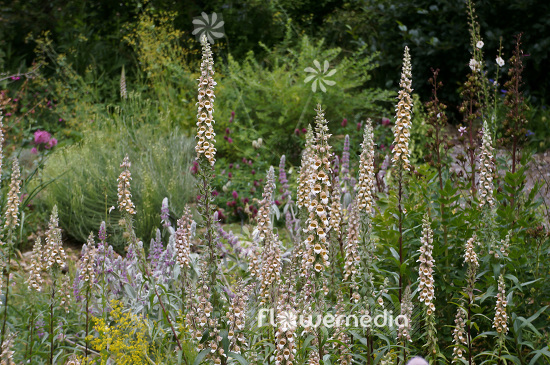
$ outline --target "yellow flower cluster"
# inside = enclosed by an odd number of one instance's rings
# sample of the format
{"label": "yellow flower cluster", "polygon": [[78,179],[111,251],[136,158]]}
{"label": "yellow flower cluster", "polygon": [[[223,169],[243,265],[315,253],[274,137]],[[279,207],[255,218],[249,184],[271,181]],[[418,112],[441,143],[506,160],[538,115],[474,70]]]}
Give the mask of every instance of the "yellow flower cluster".
{"label": "yellow flower cluster", "polygon": [[108,359],[112,359],[118,365],[134,365],[149,364],[148,360],[149,346],[147,335],[147,327],[143,319],[130,312],[124,312],[122,304],[117,301],[112,301],[111,303],[113,310],[109,313],[113,320],[108,323],[102,318],[93,319],[95,323],[94,329],[97,334],[95,338],[90,337],[92,346],[101,354],[101,364],[107,363]]}
{"label": "yellow flower cluster", "polygon": [[213,128],[215,122],[213,118],[214,106],[214,87],[216,83],[212,77],[214,74],[212,53],[208,42],[206,36],[201,37],[202,51],[202,60],[200,68],[201,74],[199,80],[198,94],[197,131],[197,144],[195,148],[198,160],[202,154],[206,157],[213,167],[215,160],[216,149],[214,145],[216,142],[215,137],[216,135]]}
{"label": "yellow flower cluster", "polygon": [[132,201],[131,201],[130,182],[132,179],[131,174],[129,169],[131,166],[128,155],[126,155],[123,160],[122,164],[120,166],[123,170],[119,176],[117,180],[118,184],[118,201],[119,209],[121,213],[125,211],[132,215],[136,214],[135,207]]}
{"label": "yellow flower cluster", "polygon": [[412,87],[411,60],[408,47],[405,47],[403,64],[400,85],[400,90],[398,94],[398,103],[396,107],[396,123],[393,130],[394,135],[393,154],[392,162],[397,163],[402,162],[405,170],[410,170],[410,163],[409,159],[410,153],[409,146],[411,122],[413,103],[411,95],[412,93]]}

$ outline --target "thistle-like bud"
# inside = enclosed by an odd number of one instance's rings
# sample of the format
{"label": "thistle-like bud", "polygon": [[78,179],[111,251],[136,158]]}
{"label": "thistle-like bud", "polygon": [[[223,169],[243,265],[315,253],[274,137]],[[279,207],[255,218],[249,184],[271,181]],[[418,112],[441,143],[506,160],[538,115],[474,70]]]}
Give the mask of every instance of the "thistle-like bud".
{"label": "thistle-like bud", "polygon": [[495,328],[498,333],[504,335],[508,332],[508,318],[506,310],[507,305],[506,292],[506,288],[504,278],[505,277],[501,274],[499,278],[498,287],[497,299],[495,309],[495,314],[493,324],[493,328]]}
{"label": "thistle-like bud", "polygon": [[123,160],[120,166],[123,170],[119,176],[117,180],[118,184],[118,201],[119,209],[121,213],[125,211],[132,215],[137,213],[136,212],[134,204],[131,199],[132,196],[130,190],[130,182],[132,179],[131,174],[129,169],[131,166],[128,155],[126,155]]}
{"label": "thistle-like bud", "polygon": [[393,154],[392,163],[397,163],[402,162],[405,170],[410,170],[410,163],[409,159],[410,153],[409,146],[412,110],[413,109],[412,92],[412,87],[411,60],[408,47],[405,47],[403,64],[400,85],[401,89],[398,94],[398,103],[396,107],[396,123],[393,130],[394,135]]}
{"label": "thistle-like bud", "polygon": [[20,199],[20,186],[21,182],[20,177],[20,170],[18,160],[14,159],[12,167],[12,172],[10,185],[10,189],[8,193],[7,200],[7,206],[5,214],[5,228],[9,229],[13,229],[19,225],[19,216],[18,218]]}
{"label": "thistle-like bud", "polygon": [[483,133],[481,149],[479,157],[479,165],[478,169],[479,179],[478,183],[479,199],[479,207],[482,207],[488,203],[491,208],[495,206],[495,200],[493,196],[494,185],[493,182],[494,169],[493,158],[493,146],[487,121],[484,121],[482,133]]}
{"label": "thistle-like bud", "polygon": [[213,118],[214,106],[214,87],[216,83],[213,78],[214,72],[214,63],[210,46],[205,35],[201,38],[202,52],[202,59],[200,68],[201,72],[198,88],[198,100],[197,104],[198,108],[197,117],[197,143],[195,147],[198,160],[202,154],[206,157],[213,167],[215,160],[216,149],[214,146],[216,142],[215,137],[216,135],[213,128],[215,122]]}
{"label": "thistle-like bud", "polygon": [[433,232],[431,228],[428,213],[425,213],[423,220],[423,228],[421,240],[422,245],[419,250],[420,256],[417,261],[420,262],[419,271],[419,276],[420,280],[419,287],[419,301],[424,303],[427,307],[426,309],[428,315],[433,315],[435,308],[433,303],[434,295],[434,283],[433,272],[434,260],[432,256],[433,246]]}
{"label": "thistle-like bud", "polygon": [[45,253],[44,258],[44,269],[47,270],[56,264],[63,268],[66,264],[67,257],[62,245],[62,241],[61,230],[58,226],[58,213],[57,206],[53,207],[45,238],[46,243],[44,249]]}
{"label": "thistle-like bud", "polygon": [[29,271],[29,276],[27,282],[27,284],[30,291],[31,288],[40,292],[42,289],[44,282],[44,280],[41,274],[44,264],[43,259],[43,255],[41,241],[40,237],[38,237],[35,242],[32,253],[31,257],[31,261]]}
{"label": "thistle-like bud", "polygon": [[374,135],[372,125],[372,121],[368,119],[365,127],[364,140],[361,146],[362,150],[360,157],[359,170],[359,177],[358,184],[354,187],[357,191],[357,203],[358,209],[372,215],[374,200],[373,196],[374,192],[375,177],[374,168]]}
{"label": "thistle-like bud", "polygon": [[190,267],[190,252],[192,233],[192,228],[193,222],[190,208],[187,204],[184,209],[183,215],[177,222],[178,227],[175,233],[175,244],[176,258],[178,263],[182,269]]}

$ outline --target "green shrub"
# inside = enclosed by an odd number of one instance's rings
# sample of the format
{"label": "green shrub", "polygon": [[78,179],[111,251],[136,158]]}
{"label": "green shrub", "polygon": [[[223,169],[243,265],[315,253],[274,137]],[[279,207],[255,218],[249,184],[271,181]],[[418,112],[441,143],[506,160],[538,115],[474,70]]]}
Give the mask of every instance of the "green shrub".
{"label": "green shrub", "polygon": [[[193,140],[186,137],[178,129],[169,135],[158,135],[151,127],[141,127],[131,134],[125,129],[113,134],[100,131],[88,134],[81,143],[62,149],[51,155],[42,174],[42,180],[56,179],[42,194],[43,201],[48,205],[58,204],[60,220],[66,233],[78,241],[84,242],[91,231],[96,232],[101,222],[105,220],[110,227],[109,232],[115,232],[111,240],[116,246],[121,240],[118,227],[119,213],[116,208],[109,213],[110,207],[117,206],[117,178],[121,172],[119,165],[127,152],[132,163],[132,199],[138,208],[136,216],[136,234],[147,243],[153,234],[153,230],[160,222],[159,213],[163,198],[168,197],[171,210],[175,216],[179,216],[183,211],[184,204],[193,198],[194,180],[189,172],[190,161],[194,158]],[[123,248],[118,244],[117,249]]]}

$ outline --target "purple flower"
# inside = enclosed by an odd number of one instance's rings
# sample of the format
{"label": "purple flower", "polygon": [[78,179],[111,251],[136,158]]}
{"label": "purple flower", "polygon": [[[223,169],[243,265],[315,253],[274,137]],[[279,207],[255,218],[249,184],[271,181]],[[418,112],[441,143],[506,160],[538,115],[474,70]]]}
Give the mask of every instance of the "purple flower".
{"label": "purple flower", "polygon": [[38,145],[41,144],[45,144],[49,142],[51,138],[51,134],[49,132],[45,131],[37,130],[34,134],[34,143]]}
{"label": "purple flower", "polygon": [[234,142],[233,141],[232,138],[228,138],[227,140],[229,144],[230,142],[230,144]]}
{"label": "purple flower", "polygon": [[238,197],[238,193],[235,191],[232,192],[233,199],[235,199],[235,201]]}
{"label": "purple flower", "polygon": [[359,122],[357,124],[357,131],[360,131],[361,129],[362,124],[363,123]]}
{"label": "purple flower", "polygon": [[527,130],[526,136],[529,137],[534,135],[535,133],[530,130]]}
{"label": "purple flower", "polygon": [[253,169],[251,172],[252,175],[255,175],[256,173],[255,169],[254,171]]}
{"label": "purple flower", "polygon": [[235,111],[232,111],[231,114],[232,117],[236,116],[235,115]]}
{"label": "purple flower", "polygon": [[231,164],[230,162],[229,167],[231,170],[234,166],[234,164],[232,163]]}
{"label": "purple flower", "polygon": [[38,155],[38,151],[36,147],[34,147],[31,149],[31,153],[36,155],[37,153]]}
{"label": "purple flower", "polygon": [[306,134],[307,133],[307,129],[306,128],[302,128],[302,134]]}
{"label": "purple flower", "polygon": [[51,138],[48,142],[45,148],[47,149],[51,149],[52,147],[56,146],[58,142],[56,138]]}
{"label": "purple flower", "polygon": [[231,133],[229,128],[227,127],[225,131],[226,134],[230,134]]}
{"label": "purple flower", "polygon": [[342,127],[346,127],[347,126],[347,122],[348,122],[346,118],[344,118],[341,124]]}
{"label": "purple flower", "polygon": [[218,196],[219,194],[219,192],[215,190],[212,191],[212,196]]}
{"label": "purple flower", "polygon": [[382,125],[387,126],[389,126],[391,123],[390,119],[386,118],[382,118]]}
{"label": "purple flower", "polygon": [[231,172],[228,173],[228,177],[230,180],[233,176]]}

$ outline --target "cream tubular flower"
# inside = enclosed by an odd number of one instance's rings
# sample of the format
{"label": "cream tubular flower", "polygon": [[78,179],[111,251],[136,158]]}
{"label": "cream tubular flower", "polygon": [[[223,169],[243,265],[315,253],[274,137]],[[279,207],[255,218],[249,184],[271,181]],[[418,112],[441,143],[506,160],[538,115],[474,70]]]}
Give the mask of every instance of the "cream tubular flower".
{"label": "cream tubular flower", "polygon": [[411,118],[413,106],[412,97],[412,87],[411,60],[408,47],[405,47],[403,64],[400,85],[401,89],[398,94],[398,103],[395,109],[396,111],[396,123],[393,130],[394,136],[392,163],[403,163],[403,168],[410,171],[410,163],[409,159],[410,155],[409,145],[411,122]]}
{"label": "cream tubular flower", "polygon": [[479,266],[478,259],[477,255],[475,251],[475,245],[477,238],[477,237],[474,233],[474,236],[468,240],[466,244],[464,257],[465,261],[465,263],[469,264],[473,267],[477,267]]}
{"label": "cream tubular flower", "polygon": [[43,255],[41,241],[40,237],[38,237],[35,242],[32,253],[28,280],[26,282],[30,291],[31,287],[33,289],[40,292],[42,290],[44,283],[44,279],[41,274],[44,264],[42,260]]}
{"label": "cream tubular flower", "polygon": [[507,305],[506,292],[506,288],[503,275],[501,274],[499,278],[497,298],[496,302],[494,319],[493,326],[499,334],[504,335],[508,332],[508,318],[506,310]]}
{"label": "cream tubular flower", "polygon": [[328,122],[324,117],[324,112],[319,104],[316,110],[317,114],[316,119],[316,133],[315,144],[313,147],[313,153],[310,159],[312,168],[309,175],[309,185],[311,189],[307,202],[309,216],[306,222],[306,227],[304,231],[308,236],[304,242],[305,252],[302,259],[303,276],[308,269],[314,269],[316,273],[322,272],[330,265],[328,252],[328,234],[331,228],[330,219],[330,185],[331,187],[330,175],[331,169],[329,160],[331,147],[328,143],[328,139],[331,135],[328,132]]}
{"label": "cream tubular flower", "polygon": [[19,218],[18,218],[20,199],[20,186],[21,182],[20,177],[20,170],[18,160],[14,159],[12,167],[12,172],[10,185],[10,189],[8,193],[7,200],[7,206],[5,214],[5,228],[13,229],[19,225]]}
{"label": "cream tubular flower", "polygon": [[197,143],[195,147],[197,154],[197,160],[203,154],[213,167],[215,160],[216,149],[214,146],[216,142],[215,137],[216,135],[213,128],[215,122],[213,118],[215,94],[214,96],[214,88],[216,84],[213,78],[214,72],[214,63],[210,46],[205,35],[201,38],[202,52],[202,59],[200,69],[200,73],[198,88],[198,100],[197,104],[198,108],[197,115]]}
{"label": "cream tubular flower", "polygon": [[364,211],[371,215],[373,211],[374,197],[373,199],[375,181],[374,166],[374,137],[372,125],[372,121],[368,119],[365,127],[364,140],[361,146],[362,150],[360,157],[359,168],[359,179],[357,184],[355,187],[357,191],[357,207],[362,211]]}
{"label": "cream tubular flower", "polygon": [[120,166],[123,170],[119,176],[117,180],[118,184],[118,205],[121,212],[125,211],[132,215],[136,214],[135,207],[131,199],[130,185],[130,181],[132,180],[131,174],[129,169],[131,165],[128,155],[126,155],[121,165]]}
{"label": "cream tubular flower", "polygon": [[428,315],[433,315],[435,308],[432,302],[435,297],[434,292],[434,283],[433,272],[434,260],[432,256],[433,246],[433,232],[430,226],[430,222],[428,214],[426,213],[423,219],[423,228],[421,240],[422,245],[419,250],[420,256],[417,261],[420,262],[419,271],[420,284],[419,285],[419,300],[425,304],[427,308],[426,309]]}
{"label": "cream tubular flower", "polygon": [[45,238],[46,243],[44,249],[45,253],[44,258],[44,270],[47,270],[56,264],[63,268],[66,265],[67,257],[62,245],[62,241],[61,230],[58,226],[58,221],[59,223],[57,206],[53,207]]}
{"label": "cream tubular flower", "polygon": [[479,200],[479,207],[482,207],[487,204],[492,208],[495,206],[495,199],[493,195],[494,188],[493,179],[494,172],[495,170],[493,162],[493,146],[487,121],[484,121],[483,128],[483,133],[481,150],[479,158],[478,172],[479,178],[478,182]]}
{"label": "cream tubular flower", "polygon": [[182,269],[190,267],[190,253],[192,233],[192,226],[193,222],[190,208],[187,204],[184,209],[183,215],[177,222],[177,229],[175,233],[175,243],[176,259],[178,263]]}

